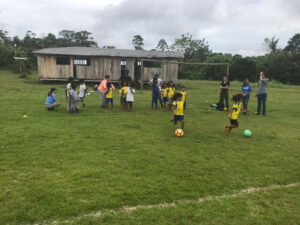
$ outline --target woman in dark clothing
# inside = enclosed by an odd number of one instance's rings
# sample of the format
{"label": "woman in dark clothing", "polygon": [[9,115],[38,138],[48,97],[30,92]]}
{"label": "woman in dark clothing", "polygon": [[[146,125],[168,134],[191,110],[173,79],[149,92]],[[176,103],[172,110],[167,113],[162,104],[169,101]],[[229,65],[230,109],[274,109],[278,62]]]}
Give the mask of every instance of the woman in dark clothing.
{"label": "woman in dark clothing", "polygon": [[[228,92],[229,90],[230,82],[228,80],[227,76],[225,76],[224,75],[223,80],[220,86],[221,91],[220,92],[220,99],[218,104],[218,108],[220,109],[222,108],[226,111],[228,110],[229,106],[229,99],[228,101],[229,96]],[[225,104],[226,104],[224,108],[224,101],[225,99]]]}

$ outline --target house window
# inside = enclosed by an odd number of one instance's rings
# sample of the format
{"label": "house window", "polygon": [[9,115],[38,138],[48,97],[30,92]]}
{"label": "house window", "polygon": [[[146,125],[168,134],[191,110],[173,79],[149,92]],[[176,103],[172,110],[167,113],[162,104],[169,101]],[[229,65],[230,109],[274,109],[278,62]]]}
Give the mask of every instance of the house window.
{"label": "house window", "polygon": [[56,64],[59,65],[70,65],[70,57],[62,56],[57,56],[56,59]]}
{"label": "house window", "polygon": [[162,67],[162,63],[161,62],[149,61],[144,61],[143,64],[143,66],[147,68],[147,67],[152,68],[161,68]]}
{"label": "house window", "polygon": [[74,60],[74,65],[77,65],[90,66],[90,59],[88,58],[77,58],[75,59]]}
{"label": "house window", "polygon": [[121,66],[126,66],[126,60],[121,60]]}

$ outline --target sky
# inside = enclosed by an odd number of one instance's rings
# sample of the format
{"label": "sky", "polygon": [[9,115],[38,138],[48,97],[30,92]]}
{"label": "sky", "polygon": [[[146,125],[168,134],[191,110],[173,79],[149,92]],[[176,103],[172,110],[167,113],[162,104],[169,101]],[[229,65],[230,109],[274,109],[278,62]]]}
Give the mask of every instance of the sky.
{"label": "sky", "polygon": [[237,54],[245,56],[262,55],[266,53],[266,48],[264,44],[264,38],[274,36],[279,39],[279,47],[283,48],[294,34],[300,33],[300,0],[176,0],[55,0],[0,0],[0,30],[5,30],[9,32],[9,36],[23,36],[29,29],[41,37],[45,36],[50,32],[58,35],[59,31],[64,29],[77,31],[84,30],[90,31],[100,47],[110,45],[123,49],[132,49],[132,39],[134,35],[139,34],[144,38],[145,49],[152,49],[156,47],[158,41],[162,38],[166,39],[169,45],[173,43],[175,39],[188,32],[196,39],[201,39],[205,38],[213,52],[219,52]]}

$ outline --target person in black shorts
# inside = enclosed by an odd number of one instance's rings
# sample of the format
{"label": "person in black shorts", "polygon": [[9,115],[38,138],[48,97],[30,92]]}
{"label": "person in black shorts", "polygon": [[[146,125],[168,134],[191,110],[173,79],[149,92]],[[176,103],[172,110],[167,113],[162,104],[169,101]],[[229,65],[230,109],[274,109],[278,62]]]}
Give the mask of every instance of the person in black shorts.
{"label": "person in black shorts", "polygon": [[[226,111],[228,111],[229,105],[229,99],[228,101],[229,96],[228,91],[229,93],[230,80],[229,82],[227,76],[225,76],[224,75],[223,80],[220,86],[221,91],[220,92],[220,97],[218,105],[219,105],[219,108],[223,108]],[[225,104],[227,105],[224,105],[224,101],[225,99]]]}

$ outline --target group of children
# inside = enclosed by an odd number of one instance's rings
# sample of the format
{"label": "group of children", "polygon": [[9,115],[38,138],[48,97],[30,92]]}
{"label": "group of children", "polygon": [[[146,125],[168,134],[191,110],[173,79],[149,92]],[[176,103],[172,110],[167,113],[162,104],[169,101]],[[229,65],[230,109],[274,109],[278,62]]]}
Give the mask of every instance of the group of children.
{"label": "group of children", "polygon": [[158,76],[154,77],[151,83],[152,89],[152,109],[157,109],[158,107],[158,100],[160,101],[161,107],[163,107],[169,111],[173,112],[173,117],[170,122],[173,122],[175,126],[179,120],[181,123],[181,128],[183,131],[184,127],[184,111],[186,107],[187,94],[184,87],[181,88],[181,92],[176,94],[175,90],[175,86],[173,82],[174,81],[164,82],[165,81],[159,82],[158,80]]}
{"label": "group of children", "polygon": [[[184,87],[182,87],[180,92],[176,93],[173,81],[166,82],[162,81],[159,85],[157,78],[153,78],[151,83],[152,93],[152,109],[157,109],[158,102],[159,100],[162,107],[173,113],[173,118],[170,120],[176,125],[178,121],[180,121],[182,131],[184,128],[184,111],[186,108],[187,94]],[[238,118],[240,111],[247,112],[247,106],[252,88],[247,78],[242,86],[242,94],[235,94],[232,99],[234,102],[228,118],[230,119],[230,125],[224,125],[224,130],[227,137],[232,129],[238,127]],[[84,109],[86,108],[85,99],[87,92],[87,88],[83,80],[80,79],[79,94],[76,93],[77,86],[72,77],[70,78],[66,88],[67,112],[78,112],[78,103],[81,102]],[[123,110],[127,111],[129,105],[129,111],[132,111],[133,107],[134,97],[135,92],[134,83],[130,81],[129,85],[125,81],[121,86],[119,93],[120,93],[120,104]],[[55,88],[51,88],[46,99],[46,107],[48,110],[52,110],[60,106],[61,103],[57,102],[55,94],[56,90]],[[112,109],[113,107],[113,92],[114,88],[111,82],[107,82],[105,94],[105,107],[107,108],[110,102]],[[228,100],[225,99],[228,97],[229,82],[225,76],[221,86],[221,92],[220,97],[226,101],[226,110],[228,107]]]}

